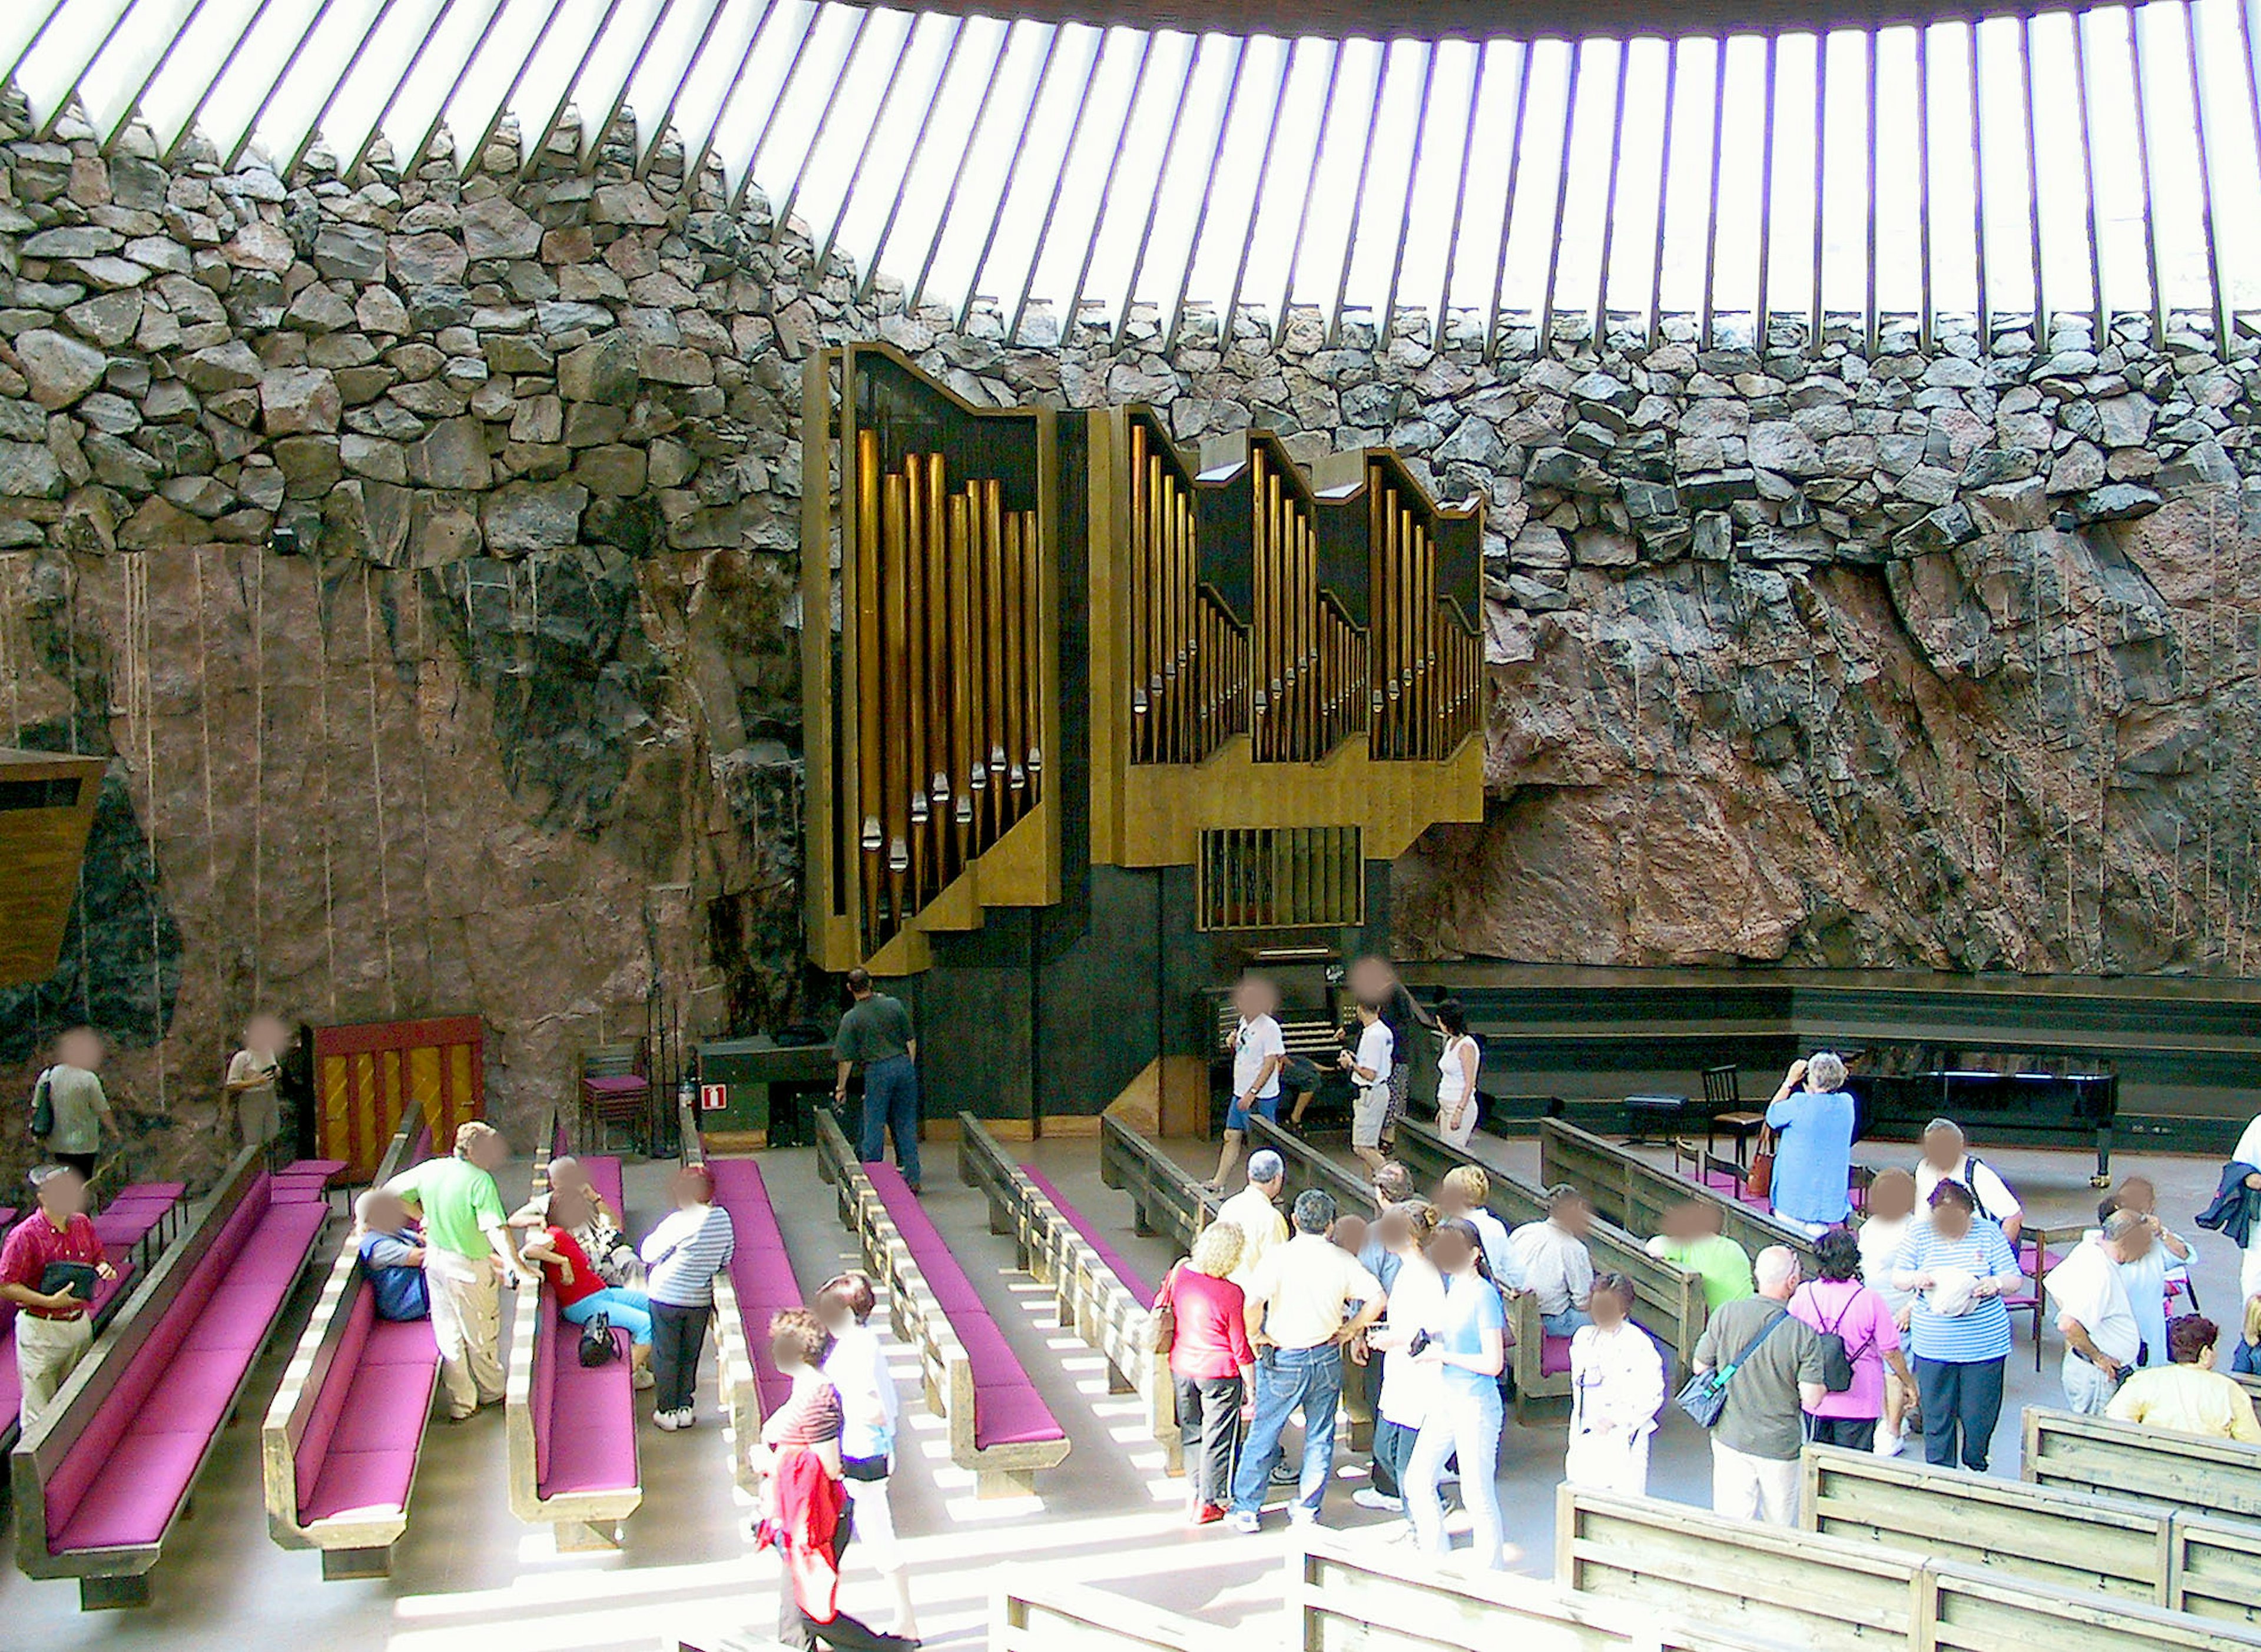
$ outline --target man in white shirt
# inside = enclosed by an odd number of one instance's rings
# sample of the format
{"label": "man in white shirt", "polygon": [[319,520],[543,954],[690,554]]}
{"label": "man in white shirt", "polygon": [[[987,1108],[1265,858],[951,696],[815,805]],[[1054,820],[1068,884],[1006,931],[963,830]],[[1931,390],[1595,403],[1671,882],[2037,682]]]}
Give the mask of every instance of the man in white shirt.
{"label": "man in white shirt", "polygon": [[1381,1145],[1389,1122],[1390,1076],[1395,1060],[1395,1036],[1382,1017],[1380,1004],[1361,1000],[1357,1006],[1358,1029],[1355,1049],[1342,1052],[1338,1065],[1349,1074],[1355,1089],[1352,1137],[1352,1150],[1372,1172],[1378,1172],[1387,1160]]}
{"label": "man in white shirt", "polygon": [[1977,1214],[1997,1224],[2013,1251],[2017,1250],[2022,1223],[2022,1210],[2019,1201],[1999,1175],[1983,1161],[1969,1153],[1963,1130],[1954,1122],[1941,1117],[1927,1124],[1921,1139],[1921,1156],[1914,1170],[1919,1210],[1928,1210],[1932,1192],[1941,1180],[1956,1181],[1971,1192],[1977,1203]]}
{"label": "man in white shirt", "polygon": [[1279,1153],[1265,1148],[1252,1155],[1247,1163],[1247,1182],[1241,1191],[1222,1203],[1214,1220],[1237,1226],[1242,1236],[1241,1261],[1231,1277],[1245,1286],[1269,1249],[1288,1240],[1288,1226],[1275,1205],[1284,1185],[1284,1162]]}
{"label": "man in white shirt", "polygon": [[1247,1328],[1258,1354],[1253,1420],[1235,1478],[1230,1521],[1235,1531],[1255,1533],[1285,1424],[1298,1408],[1305,1416],[1302,1469],[1290,1517],[1297,1525],[1315,1523],[1331,1471],[1336,1416],[1342,1388],[1343,1347],[1379,1317],[1386,1302],[1382,1285],[1358,1261],[1327,1237],[1339,1213],[1331,1196],[1309,1189],[1294,1202],[1295,1238],[1269,1252],[1245,1287]]}
{"label": "man in white shirt", "polygon": [[1545,1332],[1567,1338],[1592,1322],[1587,1309],[1595,1271],[1584,1239],[1590,1232],[1594,1213],[1590,1203],[1575,1189],[1561,1183],[1548,1191],[1547,1218],[1516,1228],[1509,1238],[1523,1276],[1523,1288],[1536,1295]]}
{"label": "man in white shirt", "polygon": [[1218,1170],[1210,1188],[1224,1189],[1243,1150],[1251,1113],[1275,1122],[1281,1094],[1281,1072],[1287,1054],[1283,1031],[1275,1016],[1278,992],[1267,979],[1253,973],[1242,976],[1234,996],[1238,1019],[1231,1041],[1233,1055],[1232,1093],[1228,1101]]}
{"label": "man in white shirt", "polygon": [[2134,1212],[2118,1211],[2045,1276],[2044,1285],[2067,1344],[2062,1379],[2069,1410],[2089,1415],[2102,1415],[2123,1378],[2139,1364],[2141,1334],[2121,1271],[2121,1265],[2139,1260],[2150,1252],[2153,1241],[2148,1224]]}

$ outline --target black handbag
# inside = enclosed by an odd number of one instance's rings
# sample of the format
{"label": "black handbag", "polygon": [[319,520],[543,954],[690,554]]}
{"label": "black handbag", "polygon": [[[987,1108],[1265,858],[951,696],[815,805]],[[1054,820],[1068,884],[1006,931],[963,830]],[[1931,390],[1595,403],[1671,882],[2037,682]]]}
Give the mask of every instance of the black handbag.
{"label": "black handbag", "polygon": [[1676,1405],[1700,1426],[1709,1430],[1717,1424],[1726,1404],[1728,1385],[1737,1370],[1746,1362],[1771,1332],[1791,1317],[1785,1309],[1748,1342],[1735,1360],[1723,1367],[1693,1375],[1675,1398]]}
{"label": "black handbag", "polygon": [[578,1349],[579,1363],[585,1368],[598,1368],[619,1359],[621,1354],[608,1316],[600,1312],[592,1315],[581,1327]]}

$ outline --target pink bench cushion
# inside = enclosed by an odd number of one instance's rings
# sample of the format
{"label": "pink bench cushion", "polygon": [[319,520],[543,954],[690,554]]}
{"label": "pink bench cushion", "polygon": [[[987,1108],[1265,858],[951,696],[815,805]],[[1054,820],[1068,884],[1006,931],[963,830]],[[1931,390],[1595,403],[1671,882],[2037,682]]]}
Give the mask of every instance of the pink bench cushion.
{"label": "pink bench cushion", "polygon": [[113,1203],[133,1199],[161,1199],[169,1204],[186,1196],[186,1183],[176,1182],[138,1182],[121,1189]]}
{"label": "pink bench cushion", "polygon": [[751,1358],[757,1392],[764,1414],[774,1410],[789,1397],[792,1382],[775,1368],[769,1353],[767,1326],[774,1311],[801,1305],[804,1299],[785,1246],[765,1186],[757,1166],[750,1160],[709,1160],[707,1167],[714,1181],[716,1203],[731,1217],[736,1244],[729,1272],[739,1308],[740,1332]]}
{"label": "pink bench cushion", "polygon": [[976,1447],[1063,1440],[1066,1433],[1049,1410],[930,1218],[898,1171],[889,1165],[866,1164],[862,1167],[947,1316],[966,1354],[975,1391],[973,1431]]}
{"label": "pink bench cushion", "polygon": [[646,1078],[631,1074],[598,1077],[584,1077],[583,1083],[584,1090],[597,1096],[617,1099],[648,1094],[650,1085]]}
{"label": "pink bench cushion", "polygon": [[1050,1179],[1032,1166],[1019,1167],[1041,1193],[1058,1209],[1068,1224],[1141,1304],[1152,1303],[1159,1286],[1130,1262],[1069,1202]]}
{"label": "pink bench cushion", "polygon": [[261,1178],[247,1192],[102,1405],[57,1466],[46,1486],[48,1544],[53,1554],[155,1544],[171,1522],[244,1379],[259,1345],[280,1311],[322,1225],[322,1207],[272,1203],[268,1180]]}
{"label": "pink bench cushion", "polygon": [[327,1182],[341,1175],[348,1167],[346,1161],[332,1159],[309,1159],[296,1160],[282,1167],[276,1174],[285,1177],[312,1176]]}
{"label": "pink bench cushion", "polygon": [[1571,1339],[1551,1334],[1542,1336],[1540,1368],[1542,1375],[1566,1375],[1571,1368],[1570,1347]]}
{"label": "pink bench cushion", "polygon": [[[578,1357],[578,1330],[561,1318],[552,1290],[545,1284],[542,1289],[530,1410],[535,1443],[537,1496],[545,1498],[568,1493],[630,1489],[639,1483],[630,1361],[623,1358],[592,1368],[581,1366]],[[616,1210],[622,1209],[620,1160],[609,1156],[582,1160],[592,1184]]]}

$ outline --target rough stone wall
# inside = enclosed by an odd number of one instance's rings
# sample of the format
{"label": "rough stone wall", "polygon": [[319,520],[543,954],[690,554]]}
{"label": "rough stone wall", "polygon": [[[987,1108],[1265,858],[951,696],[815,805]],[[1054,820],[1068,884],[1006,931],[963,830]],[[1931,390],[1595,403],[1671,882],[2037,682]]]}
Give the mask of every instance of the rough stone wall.
{"label": "rough stone wall", "polygon": [[233,1025],[255,1005],[328,1022],[477,1010],[488,1019],[496,1101],[519,1117],[568,1089],[580,1045],[642,1027],[650,997],[697,1029],[769,1024],[799,1008],[798,368],[821,342],[882,336],[978,399],[1157,403],[1184,441],[1259,423],[1304,454],[1389,442],[1446,495],[1487,498],[1491,808],[1482,826],[1434,833],[1399,870],[1402,946],[1561,962],[1762,961],[1964,968],[2243,971],[2253,921],[2256,614],[2247,569],[2261,530],[2253,369],[2130,321],[2100,341],[2068,317],[2048,343],[1889,329],[1872,356],[1852,335],[1698,350],[1689,327],[1535,350],[1526,329],[1487,363],[1477,331],[1293,322],[1280,346],[1246,318],[1220,352],[1214,318],[1193,316],[1169,351],[1143,314],[1121,345],[1039,312],[1010,349],[994,307],[908,316],[885,279],[865,305],[843,261],[819,273],[797,227],[773,240],[759,198],[731,212],[714,174],[686,189],[672,147],[638,181],[620,147],[578,176],[568,129],[524,183],[513,140],[398,177],[219,169],[210,153],[99,154],[69,122],[43,142],[16,123],[0,151],[0,682],[9,739],[110,753],[112,776],[63,973],[0,1002],[0,1062],[84,1012],[114,1036],[121,1099],[165,1121],[176,1162],[217,1154],[215,1077]]}

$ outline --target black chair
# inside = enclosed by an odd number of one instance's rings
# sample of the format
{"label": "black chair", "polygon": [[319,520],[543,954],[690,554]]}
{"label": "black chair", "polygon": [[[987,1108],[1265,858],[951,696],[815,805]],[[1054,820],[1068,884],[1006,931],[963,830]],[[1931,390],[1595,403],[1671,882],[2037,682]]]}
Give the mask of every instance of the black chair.
{"label": "black chair", "polygon": [[1751,1142],[1766,1123],[1764,1111],[1753,1112],[1745,1109],[1740,1092],[1740,1069],[1732,1064],[1705,1069],[1703,1075],[1707,1116],[1706,1150],[1714,1151],[1719,1135],[1726,1135],[1732,1142],[1737,1165],[1747,1167]]}

